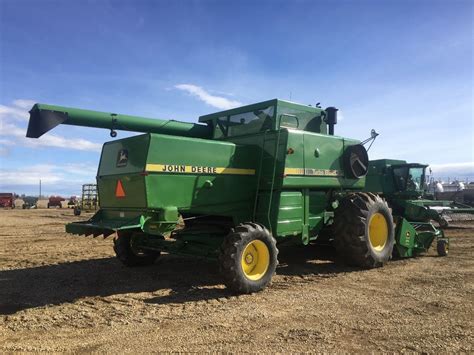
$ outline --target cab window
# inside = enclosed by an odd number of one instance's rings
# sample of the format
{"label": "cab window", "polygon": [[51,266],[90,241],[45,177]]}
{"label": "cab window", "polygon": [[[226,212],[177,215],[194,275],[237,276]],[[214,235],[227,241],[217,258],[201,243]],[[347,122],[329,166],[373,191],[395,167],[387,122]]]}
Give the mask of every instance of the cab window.
{"label": "cab window", "polygon": [[269,107],[252,111],[235,114],[227,117],[219,117],[216,124],[215,135],[216,138],[222,137],[239,136],[239,135],[252,134],[271,129],[273,128],[274,106],[269,106]]}
{"label": "cab window", "polygon": [[418,191],[423,188],[424,180],[424,168],[420,167],[414,167],[410,168],[406,166],[404,167],[398,167],[393,169],[394,177],[396,186],[398,191]]}
{"label": "cab window", "polygon": [[407,190],[413,191],[417,191],[422,189],[423,185],[423,168],[410,168],[408,173],[407,182]]}

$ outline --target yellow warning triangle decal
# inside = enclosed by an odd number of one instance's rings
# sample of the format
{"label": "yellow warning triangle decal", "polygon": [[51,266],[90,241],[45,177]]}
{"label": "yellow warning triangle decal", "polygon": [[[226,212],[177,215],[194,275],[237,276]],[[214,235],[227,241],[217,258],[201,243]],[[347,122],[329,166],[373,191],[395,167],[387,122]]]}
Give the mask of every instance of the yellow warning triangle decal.
{"label": "yellow warning triangle decal", "polygon": [[123,186],[121,182],[121,180],[117,180],[117,183],[115,192],[115,196],[118,198],[122,198],[126,196],[124,191]]}

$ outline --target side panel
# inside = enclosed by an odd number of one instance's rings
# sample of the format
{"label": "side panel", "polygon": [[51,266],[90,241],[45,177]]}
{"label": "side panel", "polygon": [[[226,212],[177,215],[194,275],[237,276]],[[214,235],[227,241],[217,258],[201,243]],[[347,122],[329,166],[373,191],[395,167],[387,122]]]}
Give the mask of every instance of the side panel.
{"label": "side panel", "polygon": [[[150,141],[150,134],[146,134],[113,141],[105,143],[102,150],[101,159],[98,172],[98,176],[115,175],[122,175],[134,173],[139,173],[144,171],[148,149]],[[120,162],[120,158],[124,159]],[[120,155],[122,152],[122,158]]]}
{"label": "side panel", "polygon": [[286,152],[288,133],[285,129],[280,131],[275,131],[262,133],[255,135],[242,136],[229,138],[229,141],[239,145],[248,145],[253,147],[255,156],[256,172],[257,177],[260,179],[257,183],[260,190],[266,190],[272,187],[275,189],[281,187],[284,164],[287,157]]}
{"label": "side panel", "polygon": [[294,236],[302,234],[304,222],[304,197],[302,191],[294,190],[296,191],[275,191],[271,197],[270,222],[269,221],[267,211],[267,207],[270,202],[270,192],[260,192],[256,216],[256,221],[263,224],[269,228],[276,237]]}
{"label": "side panel", "polygon": [[328,206],[327,196],[325,192],[321,191],[308,191],[309,203],[308,220],[310,236],[317,234],[324,225],[324,215],[327,210]]}
{"label": "side panel", "polygon": [[[293,151],[293,154],[287,155],[285,164],[283,186],[287,188],[298,188],[323,189],[342,188],[359,189],[363,187],[365,183],[365,178],[359,179],[350,179],[345,177],[342,155],[346,147],[358,143],[358,141],[348,140],[335,136],[331,136],[306,132],[301,132],[289,130],[288,144],[287,151]],[[301,158],[303,161],[301,165]]]}
{"label": "side panel", "polygon": [[[339,137],[324,135],[306,133],[304,136],[304,146],[305,152],[304,157],[306,174],[309,175],[324,179],[323,184],[330,184],[336,187],[339,183],[337,178],[344,175],[341,156],[343,152],[344,144],[343,140]],[[333,180],[326,180],[326,178],[330,178]]]}
{"label": "side panel", "polygon": [[402,164],[406,164],[406,161],[400,160],[378,159],[380,160],[373,160],[369,162],[369,168],[367,176],[364,190],[370,192],[378,193],[383,194],[391,194],[396,192],[395,183],[393,176],[393,172],[391,169],[391,165]]}
{"label": "side panel", "polygon": [[[117,207],[118,208],[146,208],[147,206],[146,193],[144,177],[138,174],[131,174],[126,176],[115,175],[109,176],[103,176],[98,178],[98,183],[99,199],[101,208]],[[116,197],[116,192],[118,181],[120,181],[124,193],[124,197]]]}
{"label": "side panel", "polygon": [[327,134],[327,126],[323,119],[323,111],[319,108],[297,104],[280,100],[278,100],[277,112],[277,116],[282,127],[289,127],[284,123],[288,122],[288,119],[293,118],[292,127],[302,130],[323,134]]}
{"label": "side panel", "polygon": [[305,164],[305,156],[304,135],[304,131],[290,131],[288,135],[286,151],[287,152],[286,156],[284,173],[285,175],[285,184],[288,179],[293,177],[293,173],[300,173],[304,172]]}
{"label": "side panel", "polygon": [[[327,207],[327,197],[325,192],[321,191],[313,191],[306,189],[301,190],[288,190],[279,192],[275,192],[272,198],[272,207],[270,216],[272,232],[276,230],[275,236],[279,237],[298,236],[313,236],[317,235],[325,223],[324,218]],[[266,207],[269,202],[269,192],[262,194],[259,201],[259,206],[257,216],[257,221],[268,226],[268,219],[265,208],[261,208],[260,206]]]}
{"label": "side panel", "polygon": [[301,191],[282,191],[280,195],[278,208],[277,235],[280,236],[297,235],[302,233],[304,222],[304,199]]}
{"label": "side panel", "polygon": [[[145,180],[141,174],[145,169],[146,158],[150,141],[150,135],[146,134],[105,143],[103,147],[97,178],[98,189],[100,204],[102,208],[147,208]],[[119,197],[116,196],[117,183],[120,182],[124,195]]]}
{"label": "side panel", "polygon": [[255,147],[238,145],[228,142],[157,135],[152,134],[146,169],[147,173],[146,182],[149,208],[177,207],[181,212],[233,216],[237,220],[250,220],[256,193],[256,158]]}

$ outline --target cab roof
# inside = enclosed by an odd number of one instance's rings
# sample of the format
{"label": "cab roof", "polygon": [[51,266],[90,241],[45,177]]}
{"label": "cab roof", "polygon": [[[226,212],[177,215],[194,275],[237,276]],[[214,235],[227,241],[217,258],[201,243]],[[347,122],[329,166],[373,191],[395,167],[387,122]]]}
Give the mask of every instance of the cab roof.
{"label": "cab roof", "polygon": [[224,116],[228,116],[247,112],[266,108],[270,106],[275,106],[277,111],[279,107],[285,107],[290,108],[304,112],[312,112],[317,114],[324,110],[320,108],[307,105],[300,104],[289,101],[277,99],[273,99],[257,103],[247,105],[227,110],[217,112],[210,114],[204,115],[199,117],[199,122],[207,122],[216,118]]}

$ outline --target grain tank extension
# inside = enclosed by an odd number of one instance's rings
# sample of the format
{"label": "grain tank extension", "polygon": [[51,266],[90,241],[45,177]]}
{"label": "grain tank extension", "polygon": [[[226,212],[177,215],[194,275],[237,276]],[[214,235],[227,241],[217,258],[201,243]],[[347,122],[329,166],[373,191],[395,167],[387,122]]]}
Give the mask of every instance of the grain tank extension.
{"label": "grain tank extension", "polygon": [[38,137],[60,124],[106,128],[115,136],[115,130],[138,131],[146,134],[104,143],[97,175],[100,210],[88,221],[67,224],[66,231],[78,235],[117,235],[114,248],[119,259],[128,266],[151,265],[164,252],[213,258],[218,261],[225,284],[235,292],[246,293],[259,291],[269,284],[277,266],[278,247],[293,243],[332,242],[346,263],[367,268],[381,266],[390,259],[395,241],[393,219],[387,203],[377,194],[363,191],[369,162],[367,153],[360,141],[333,135],[338,110],[332,107],[323,109],[275,99],[199,117],[199,124],[160,120],[38,104],[32,108],[27,137]]}

